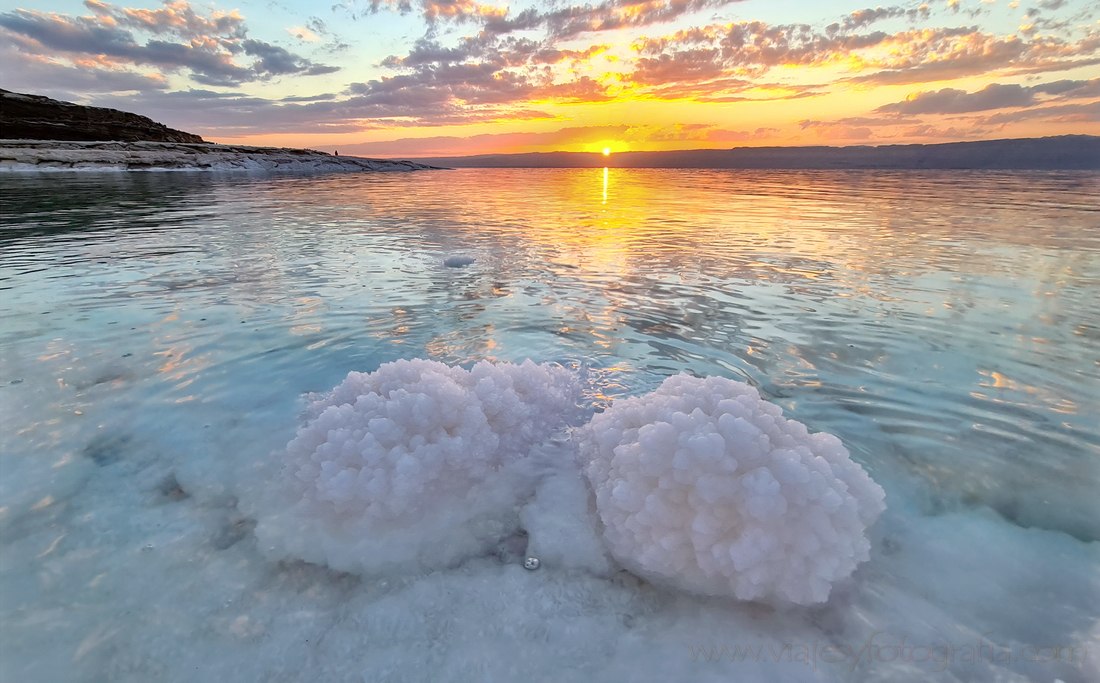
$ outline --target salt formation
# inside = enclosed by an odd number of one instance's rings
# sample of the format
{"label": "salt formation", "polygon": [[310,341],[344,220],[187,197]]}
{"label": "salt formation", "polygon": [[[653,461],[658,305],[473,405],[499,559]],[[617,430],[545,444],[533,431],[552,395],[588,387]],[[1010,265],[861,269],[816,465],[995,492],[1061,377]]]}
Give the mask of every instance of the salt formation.
{"label": "salt formation", "polygon": [[276,500],[268,501],[256,534],[271,554],[298,558],[350,572],[376,572],[397,567],[438,567],[485,550],[518,527],[517,503],[534,488],[533,467],[525,455],[562,425],[573,410],[579,392],[573,373],[560,366],[479,362],[468,370],[425,359],[388,363],[371,373],[353,372],[327,396],[311,405],[309,421],[288,445],[284,470],[286,486]]}
{"label": "salt formation", "polygon": [[864,533],[884,508],[884,492],[849,455],[837,437],[826,433],[810,434],[802,423],[782,417],[781,408],[763,400],[752,386],[719,377],[699,378],[680,375],[669,378],[652,394],[618,401],[591,421],[580,434],[581,450],[610,552],[624,567],[650,580],[697,593],[754,600],[808,604],[826,601],[833,583],[850,575],[869,556],[869,543]]}

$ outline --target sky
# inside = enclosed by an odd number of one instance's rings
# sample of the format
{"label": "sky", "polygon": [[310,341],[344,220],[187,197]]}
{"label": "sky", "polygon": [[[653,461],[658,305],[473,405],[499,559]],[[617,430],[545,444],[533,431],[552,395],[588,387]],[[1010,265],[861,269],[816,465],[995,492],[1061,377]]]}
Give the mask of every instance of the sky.
{"label": "sky", "polygon": [[407,157],[550,151],[626,151],[764,146],[923,143],[1100,132],[1100,3],[1077,0],[934,0],[883,5],[839,0],[613,0],[483,3],[476,0],[353,0],[332,5],[301,0],[242,0],[139,2],[52,0],[36,3],[0,1],[0,88],[136,112],[216,142],[304,147],[354,154]]}

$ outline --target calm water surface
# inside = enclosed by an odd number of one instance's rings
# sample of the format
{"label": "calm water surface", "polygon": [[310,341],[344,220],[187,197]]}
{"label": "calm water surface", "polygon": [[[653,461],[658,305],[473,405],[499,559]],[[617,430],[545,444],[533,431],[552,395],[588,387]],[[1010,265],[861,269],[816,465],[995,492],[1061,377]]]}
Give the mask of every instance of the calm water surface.
{"label": "calm water surface", "polygon": [[[303,393],[328,389],[350,370],[368,371],[397,358],[426,357],[459,364],[481,359],[556,361],[583,369],[592,405],[649,390],[672,373],[717,374],[748,381],[813,429],[836,432],[897,503],[924,515],[980,508],[1021,527],[1059,531],[1085,542],[1100,538],[1100,175],[1079,173],[779,172],[584,170],[490,170],[265,178],[191,174],[0,176],[0,495],[0,525],[11,543],[50,523],[62,531],[95,510],[87,491],[99,486],[176,494],[161,478],[165,468],[215,490],[223,470],[226,481],[292,437]],[[52,587],[27,580],[32,597],[4,594],[8,613],[20,613]],[[465,268],[447,268],[442,261],[456,255],[475,259]]]}

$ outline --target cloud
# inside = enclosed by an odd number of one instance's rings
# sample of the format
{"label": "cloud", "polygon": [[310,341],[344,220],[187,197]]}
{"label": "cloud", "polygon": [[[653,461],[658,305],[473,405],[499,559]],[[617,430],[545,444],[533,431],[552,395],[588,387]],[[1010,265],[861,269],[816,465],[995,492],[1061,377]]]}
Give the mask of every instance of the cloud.
{"label": "cloud", "polygon": [[257,61],[253,65],[253,71],[260,74],[269,75],[300,74],[305,75],[318,75],[339,71],[337,67],[317,65],[282,48],[262,41],[248,39],[239,43],[245,54],[256,57]]}
{"label": "cloud", "polygon": [[321,36],[311,29],[305,26],[293,26],[286,29],[286,32],[292,36],[303,42],[312,43],[321,42]]}
{"label": "cloud", "polygon": [[928,142],[981,139],[996,132],[996,128],[976,119],[971,118],[961,125],[953,126],[941,126],[930,124],[917,117],[894,115],[844,117],[833,120],[804,120],[799,122],[799,128],[825,141],[837,141],[873,143],[877,144],[922,141]]}
{"label": "cloud", "polygon": [[911,21],[929,18],[932,9],[926,4],[922,4],[916,7],[903,7],[899,6],[868,8],[854,11],[847,15],[839,22],[826,26],[826,33],[831,34],[842,31],[851,31],[864,28],[872,24],[885,20],[897,18],[905,18]]}
{"label": "cloud", "polygon": [[1088,123],[1093,124],[1100,123],[1100,101],[1087,103],[1055,105],[996,114],[984,119],[983,122],[990,125],[1002,125],[1032,120],[1045,120],[1053,122],[1070,123]]}
{"label": "cloud", "polygon": [[606,0],[593,4],[564,4],[556,6],[552,2],[549,9],[527,8],[514,14],[506,7],[484,4],[471,0],[371,0],[365,3],[364,12],[371,13],[389,10],[406,14],[417,10],[430,26],[443,20],[458,24],[475,22],[488,34],[497,36],[524,31],[540,30],[553,39],[566,39],[589,33],[641,27],[670,22],[687,15],[730,5],[744,0]]}
{"label": "cloud", "polygon": [[571,6],[553,10],[542,15],[542,20],[550,36],[559,39],[570,38],[585,33],[606,31],[632,27],[641,27],[670,22],[685,15],[730,4],[728,0],[609,0],[596,5]]}
{"label": "cloud", "polygon": [[160,90],[167,88],[167,80],[158,73],[142,73],[126,69],[120,69],[101,66],[90,60],[75,65],[64,63],[41,55],[28,55],[19,51],[14,45],[0,47],[0,60],[5,66],[4,87],[15,92],[42,94],[68,101],[83,98],[86,94],[137,91],[142,92]]}
{"label": "cloud", "polygon": [[366,143],[348,146],[348,153],[411,156],[444,156],[477,153],[486,149],[493,149],[501,152],[534,151],[541,149],[559,149],[563,147],[581,144],[592,144],[609,139],[616,139],[630,127],[623,125],[610,126],[572,127],[546,132],[522,132],[483,134],[466,137],[452,136],[437,136],[418,138],[404,138],[390,141]]}
{"label": "cloud", "polygon": [[715,48],[697,48],[666,53],[651,57],[641,57],[635,63],[635,70],[629,77],[629,81],[639,86],[663,85],[669,83],[695,82],[716,79],[725,74],[725,69],[719,58],[719,50]]}
{"label": "cloud", "polygon": [[347,92],[271,99],[253,96],[243,92],[223,92],[200,88],[186,90],[144,92],[138,109],[130,96],[102,94],[87,99],[89,104],[135,111],[177,128],[215,138],[237,137],[270,133],[320,134],[345,133],[395,127],[419,127],[553,118],[550,114],[522,105],[485,105],[474,107],[458,107],[438,102],[427,105],[438,93],[428,93],[418,99],[417,93],[389,93],[385,96]]}
{"label": "cloud", "polygon": [[904,101],[880,106],[877,111],[885,113],[914,114],[951,114],[1032,105],[1036,99],[1030,89],[1014,84],[991,84],[982,90],[972,93],[962,90],[947,88],[935,91],[917,93]]}
{"label": "cloud", "polygon": [[[370,102],[415,101],[436,108],[451,121],[462,107],[521,105],[525,101],[600,102],[621,97],[732,103],[809,98],[835,91],[835,84],[862,86],[919,83],[1025,69],[1063,69],[1067,59],[1084,59],[1100,50],[1100,45],[1051,35],[1039,38],[989,33],[972,26],[927,26],[888,31],[871,29],[888,21],[922,24],[934,15],[928,4],[859,9],[822,28],[800,23],[772,24],[756,20],[697,25],[665,35],[649,35],[642,29],[695,19],[734,4],[717,0],[607,0],[582,4],[570,0],[514,11],[469,0],[378,0],[367,4],[369,12],[388,10],[422,15],[429,28],[405,54],[390,55],[379,66],[392,72],[352,86]],[[592,41],[597,34],[630,28],[641,34],[628,52],[622,46],[578,49],[578,39]],[[456,34],[460,25],[474,26],[466,35]]]}
{"label": "cloud", "polygon": [[[644,59],[703,67],[698,62],[705,59],[710,68],[721,68],[726,75],[757,78],[779,67],[826,67],[848,71],[851,75],[840,77],[836,82],[860,85],[893,85],[953,79],[994,72],[1044,72],[1084,66],[1100,52],[1100,33],[1087,33],[1077,41],[1055,36],[1023,38],[1017,35],[994,35],[969,26],[911,28],[891,33],[883,31],[851,32],[883,17],[908,16],[908,10],[889,8],[856,12],[843,24],[838,23],[821,30],[805,24],[770,24],[758,21],[745,21],[694,27],[663,36],[640,38],[634,45],[640,67],[651,66]],[[638,69],[637,80],[647,85],[651,80],[643,69]]]}
{"label": "cloud", "polygon": [[213,10],[206,16],[196,13],[186,0],[166,0],[159,9],[126,8],[117,7],[98,0],[84,0],[84,4],[102,24],[134,29],[157,35],[171,35],[187,40],[203,40],[211,36],[221,36],[243,38],[246,33],[243,17],[235,10],[228,12]]}
{"label": "cloud", "polygon": [[342,151],[355,154],[414,157],[451,156],[482,153],[485,149],[492,149],[496,153],[512,153],[546,151],[602,145],[612,141],[633,146],[657,142],[682,143],[686,146],[745,142],[773,139],[778,129],[763,127],[752,130],[730,130],[707,124],[680,124],[664,126],[618,124],[613,125],[565,127],[553,131],[498,133],[484,134],[466,137],[454,136],[408,137],[390,141],[365,143],[341,147]]}
{"label": "cloud", "polygon": [[482,4],[472,0],[425,0],[422,4],[424,17],[429,21],[444,18],[463,20],[479,18],[504,16],[507,12],[506,8]]}
{"label": "cloud", "polygon": [[636,42],[636,50],[643,56],[666,56],[688,51],[717,49],[716,62],[727,70],[743,69],[755,76],[779,66],[842,66],[848,70],[869,72],[868,75],[847,78],[851,81],[878,79],[884,74],[904,73],[904,78],[912,78],[914,72],[949,71],[971,72],[1010,63],[1025,51],[1026,47],[1016,36],[1000,38],[966,27],[911,29],[894,33],[881,32],[829,35],[803,24],[771,25],[757,20],[687,29],[665,37],[644,39]]}
{"label": "cloud", "polygon": [[1038,104],[1042,95],[1053,95],[1063,98],[1100,96],[1100,78],[1087,81],[1065,80],[1031,86],[993,83],[978,91],[972,92],[949,88],[912,94],[906,100],[881,106],[876,111],[881,113],[913,115],[928,114],[955,114],[1009,108],[1027,107]]}
{"label": "cloud", "polygon": [[507,13],[507,8],[484,4],[471,0],[420,0],[414,3],[410,0],[371,0],[366,3],[365,12],[371,14],[387,10],[397,11],[402,14],[410,14],[415,8],[429,25],[442,20],[447,20],[457,23],[465,23],[493,17],[504,17]]}
{"label": "cloud", "polygon": [[713,103],[778,101],[799,99],[824,95],[821,85],[795,85],[732,77],[722,77],[714,79],[695,81],[671,81],[641,88],[640,93],[644,98],[663,100],[688,100]]}
{"label": "cloud", "polygon": [[[87,17],[23,9],[0,12],[0,38],[16,71],[23,64],[54,92],[70,92],[165,119],[178,127],[221,137],[270,132],[325,133],[571,117],[571,109],[555,105],[633,100],[681,100],[726,104],[810,98],[881,85],[920,84],[908,99],[882,105],[878,110],[833,121],[805,120],[800,130],[810,135],[877,140],[941,124],[927,117],[1048,109],[1098,95],[1096,81],[1067,80],[1036,84],[1021,76],[1100,65],[1100,33],[1073,3],[1031,0],[1032,33],[966,25],[971,2],[954,18],[942,6],[910,3],[859,9],[818,24],[728,20],[750,8],[727,0],[558,0],[517,9],[494,0],[366,0],[357,12],[397,12],[420,24],[423,34],[406,41],[404,49],[358,71],[354,82],[288,88],[271,99],[242,91],[253,82],[335,73],[321,56],[347,47],[322,19],[313,15],[272,35],[254,35],[241,12],[216,10],[185,0],[169,0],[151,8],[133,8],[98,0],[84,0]],[[721,140],[753,140],[757,129],[737,130],[686,122],[679,127],[628,126],[616,139],[645,134],[653,140],[711,144]],[[971,91],[945,81],[973,76],[993,84]],[[148,92],[139,105],[111,92]],[[749,117],[781,107],[744,106]],[[1082,112],[1063,109],[1048,116],[1081,116]],[[186,83],[183,90],[168,90],[169,79]],[[743,110],[729,105],[723,113]]]}
{"label": "cloud", "polygon": [[310,102],[336,100],[338,96],[336,93],[322,93],[315,95],[293,96],[287,96],[279,99],[280,102]]}
{"label": "cloud", "polygon": [[[152,10],[117,7],[97,0],[84,0],[93,15],[80,17],[21,9],[0,13],[0,31],[27,54],[64,58],[73,64],[88,57],[118,65],[149,66],[168,72],[188,71],[195,82],[210,85],[231,86],[281,75],[314,75],[334,72],[336,67],[322,65],[266,42],[248,38],[243,19],[238,13],[213,11],[207,15],[198,14],[183,0],[166,2],[162,8]],[[256,58],[244,65],[237,60],[241,54]],[[151,36],[142,41],[137,34]]]}
{"label": "cloud", "polygon": [[918,125],[922,123],[921,119],[901,117],[880,117],[858,116],[856,117],[847,117],[829,121],[808,119],[800,121],[799,125],[801,129],[826,128],[833,126],[858,127],[889,127],[901,125]]}

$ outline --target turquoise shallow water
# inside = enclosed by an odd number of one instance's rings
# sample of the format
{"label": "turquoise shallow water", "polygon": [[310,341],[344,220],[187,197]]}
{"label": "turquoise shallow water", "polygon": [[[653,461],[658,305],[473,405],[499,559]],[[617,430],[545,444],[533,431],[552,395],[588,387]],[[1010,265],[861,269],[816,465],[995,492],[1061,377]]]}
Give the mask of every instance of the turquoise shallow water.
{"label": "turquoise shallow water", "polygon": [[[812,429],[833,431],[886,489],[893,514],[914,518],[974,514],[1020,529],[1063,534],[1094,556],[1100,521],[1100,204],[1100,175],[1081,173],[847,172],[584,170],[484,170],[275,178],[198,174],[60,175],[0,178],[0,532],[10,552],[24,543],[36,562],[5,559],[4,620],[39,648],[33,627],[66,600],[43,597],[59,586],[85,586],[99,574],[91,559],[48,569],[47,563],[82,534],[81,522],[143,514],[150,490],[175,495],[173,480],[197,500],[232,499],[234,480],[293,436],[303,393],[329,389],[348,373],[399,358],[426,357],[459,364],[481,359],[557,361],[585,372],[586,401],[595,409],[620,396],[642,393],[678,371],[746,380]],[[72,549],[90,552],[188,535],[187,522],[176,519],[159,532],[120,526]],[[59,640],[118,663],[76,632]],[[1085,612],[1096,609],[1092,583],[1080,598]],[[248,536],[248,520],[234,520],[229,535]],[[463,268],[443,265],[453,255],[474,259]],[[1075,612],[1075,631],[1089,628]]]}

